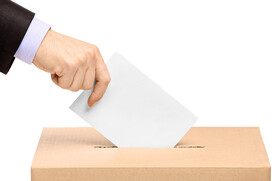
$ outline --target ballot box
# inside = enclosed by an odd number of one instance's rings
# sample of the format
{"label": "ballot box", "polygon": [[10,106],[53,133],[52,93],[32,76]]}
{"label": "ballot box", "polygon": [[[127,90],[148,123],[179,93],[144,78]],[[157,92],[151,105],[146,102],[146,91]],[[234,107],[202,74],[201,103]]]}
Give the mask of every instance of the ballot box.
{"label": "ballot box", "polygon": [[118,148],[93,128],[85,127],[87,128],[44,128],[32,163],[31,172],[32,181],[271,181],[271,168],[259,128],[253,127],[193,127],[181,140],[174,148]]}

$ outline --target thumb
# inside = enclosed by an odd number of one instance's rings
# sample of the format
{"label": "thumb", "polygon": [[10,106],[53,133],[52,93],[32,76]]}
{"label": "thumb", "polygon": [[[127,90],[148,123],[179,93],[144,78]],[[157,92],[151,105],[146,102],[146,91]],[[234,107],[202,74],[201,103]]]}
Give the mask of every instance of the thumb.
{"label": "thumb", "polygon": [[88,106],[91,107],[95,105],[103,96],[107,88],[108,84],[109,83],[97,81],[96,82],[94,86],[94,89],[88,100]]}

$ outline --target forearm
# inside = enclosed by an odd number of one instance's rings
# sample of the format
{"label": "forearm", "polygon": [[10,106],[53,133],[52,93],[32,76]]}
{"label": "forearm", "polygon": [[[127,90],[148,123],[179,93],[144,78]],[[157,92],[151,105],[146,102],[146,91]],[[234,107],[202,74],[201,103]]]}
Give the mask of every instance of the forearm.
{"label": "forearm", "polygon": [[7,74],[13,62],[14,58],[14,56],[22,41],[33,18],[35,14],[32,12],[28,10],[9,0],[0,0],[0,72]]}

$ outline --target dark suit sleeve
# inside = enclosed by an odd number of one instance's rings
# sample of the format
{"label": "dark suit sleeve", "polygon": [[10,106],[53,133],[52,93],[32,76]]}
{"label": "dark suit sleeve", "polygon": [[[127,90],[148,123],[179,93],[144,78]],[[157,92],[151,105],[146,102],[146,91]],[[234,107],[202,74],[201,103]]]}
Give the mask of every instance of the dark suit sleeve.
{"label": "dark suit sleeve", "polygon": [[0,72],[7,74],[14,60],[14,55],[20,45],[21,42],[34,16],[34,13],[28,10],[9,0],[0,0]]}

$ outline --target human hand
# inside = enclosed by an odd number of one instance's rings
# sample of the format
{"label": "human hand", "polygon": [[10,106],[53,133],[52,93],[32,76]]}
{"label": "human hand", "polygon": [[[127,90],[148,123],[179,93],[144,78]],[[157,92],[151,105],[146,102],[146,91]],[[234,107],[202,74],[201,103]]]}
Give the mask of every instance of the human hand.
{"label": "human hand", "polygon": [[51,74],[52,81],[57,85],[64,89],[68,89],[72,91],[84,90],[88,90],[92,88],[96,79],[96,81],[93,91],[88,100],[88,104],[91,108],[98,101],[101,99],[104,94],[111,79],[107,68],[97,46],[63,35],[53,31],[49,29],[49,31],[42,42],[34,58],[33,63],[38,68]]}

